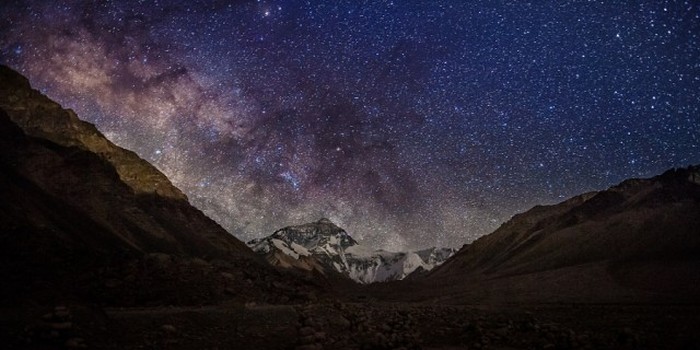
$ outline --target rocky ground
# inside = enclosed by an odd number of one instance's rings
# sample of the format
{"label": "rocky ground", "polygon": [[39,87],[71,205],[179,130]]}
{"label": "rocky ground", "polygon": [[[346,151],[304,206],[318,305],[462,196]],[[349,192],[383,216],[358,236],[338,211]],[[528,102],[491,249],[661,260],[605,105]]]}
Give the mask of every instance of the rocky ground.
{"label": "rocky ground", "polygon": [[226,304],[202,307],[103,308],[61,305],[50,308],[36,307],[32,311],[4,309],[0,325],[5,348],[187,349],[465,349],[691,349],[700,347],[700,307],[684,305],[533,305],[467,306],[412,303],[349,303],[331,300],[295,305]]}

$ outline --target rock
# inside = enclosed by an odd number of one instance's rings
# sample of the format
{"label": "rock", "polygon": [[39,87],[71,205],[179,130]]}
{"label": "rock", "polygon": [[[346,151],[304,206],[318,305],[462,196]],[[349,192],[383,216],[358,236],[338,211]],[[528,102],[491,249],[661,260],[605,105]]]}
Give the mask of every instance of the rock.
{"label": "rock", "polygon": [[45,321],[56,323],[63,323],[71,319],[70,311],[67,307],[63,306],[56,306],[53,312],[50,312],[40,317]]}
{"label": "rock", "polygon": [[211,264],[205,260],[200,258],[194,258],[190,260],[190,263],[194,266],[202,268],[211,268]]}
{"label": "rock", "polygon": [[170,333],[174,333],[177,331],[176,327],[170,324],[165,324],[160,327],[160,328],[163,332]]}
{"label": "rock", "polygon": [[299,339],[299,342],[302,344],[311,344],[315,342],[316,340],[316,338],[312,335],[307,335],[309,336],[304,336]]}
{"label": "rock", "polygon": [[56,306],[53,313],[54,317],[58,318],[59,319],[69,319],[71,316],[70,312],[68,308],[64,306]]}
{"label": "rock", "polygon": [[318,325],[315,319],[311,317],[307,317],[304,323],[306,325],[310,327],[314,327],[318,326]]}
{"label": "rock", "polygon": [[502,327],[493,331],[493,334],[499,337],[503,338],[507,338],[509,334],[510,331],[508,327]]}
{"label": "rock", "polygon": [[114,288],[118,287],[122,283],[120,280],[116,279],[109,279],[105,281],[104,285],[108,288]]}
{"label": "rock", "polygon": [[72,325],[73,326],[71,322],[54,322],[49,325],[51,329],[57,330],[61,331],[68,330],[72,329]]}
{"label": "rock", "polygon": [[328,321],[330,321],[330,325],[334,328],[345,329],[349,328],[351,325],[350,321],[345,318],[346,317],[340,316],[339,317],[333,318]]}
{"label": "rock", "polygon": [[627,327],[623,328],[618,334],[618,342],[621,344],[628,344],[632,343],[636,340],[636,336],[634,332],[631,328]]}
{"label": "rock", "polygon": [[323,349],[321,348],[323,347],[318,344],[305,344],[307,345],[302,345],[295,347],[295,350],[314,350]]}
{"label": "rock", "polygon": [[75,338],[71,338],[67,339],[64,345],[67,348],[87,348],[87,346],[83,338],[73,337]]}
{"label": "rock", "polygon": [[173,261],[172,257],[168,254],[162,253],[151,253],[146,255],[146,261],[150,267],[161,270],[167,269],[171,265]]}
{"label": "rock", "polygon": [[302,336],[309,336],[314,335],[315,332],[313,328],[309,327],[303,327],[299,330],[299,334]]}

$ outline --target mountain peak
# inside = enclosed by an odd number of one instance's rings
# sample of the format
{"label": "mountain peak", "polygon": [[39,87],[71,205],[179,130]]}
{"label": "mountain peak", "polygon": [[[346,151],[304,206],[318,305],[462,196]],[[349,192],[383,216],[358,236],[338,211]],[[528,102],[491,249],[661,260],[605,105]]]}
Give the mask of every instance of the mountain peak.
{"label": "mountain peak", "polygon": [[414,252],[391,252],[373,249],[358,243],[344,230],[325,217],[315,222],[294,226],[289,226],[276,231],[270,236],[253,240],[247,243],[253,250],[266,256],[267,260],[274,265],[288,268],[293,267],[308,271],[314,270],[323,274],[336,273],[361,283],[370,283],[402,279],[418,268],[429,270],[443,262],[453,254],[456,250],[445,248],[430,248]]}
{"label": "mountain peak", "polygon": [[358,244],[345,230],[336,225],[328,219],[323,218],[315,222],[293,226],[289,226],[276,231],[271,237],[280,239],[298,244],[308,249],[315,249],[315,247],[329,245],[338,247],[332,249],[344,249]]}

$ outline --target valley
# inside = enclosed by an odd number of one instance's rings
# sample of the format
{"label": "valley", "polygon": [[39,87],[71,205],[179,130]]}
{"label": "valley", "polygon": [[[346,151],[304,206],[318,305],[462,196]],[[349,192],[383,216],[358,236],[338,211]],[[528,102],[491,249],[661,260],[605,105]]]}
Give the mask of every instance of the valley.
{"label": "valley", "polygon": [[132,152],[112,144],[96,128],[32,88],[27,79],[6,66],[0,66],[0,298],[0,347],[7,349],[93,348],[98,349],[659,349],[700,348],[700,166],[677,168],[648,179],[631,179],[603,191],[582,194],[554,205],[536,207],[514,216],[495,231],[455,251],[436,248],[411,252],[392,253],[364,247],[328,219],[281,229],[266,237],[244,244],[189,203],[187,197],[158,170]]}

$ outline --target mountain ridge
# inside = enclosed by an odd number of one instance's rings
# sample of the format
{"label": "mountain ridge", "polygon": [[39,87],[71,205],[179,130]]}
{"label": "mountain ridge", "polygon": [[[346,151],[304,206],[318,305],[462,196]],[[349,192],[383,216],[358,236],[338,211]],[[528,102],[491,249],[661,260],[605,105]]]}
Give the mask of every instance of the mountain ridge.
{"label": "mountain ridge", "polygon": [[[0,271],[0,277],[9,287],[0,290],[0,304],[30,303],[40,300],[54,300],[66,296],[108,305],[212,303],[230,299],[241,299],[267,301],[303,300],[308,293],[322,291],[312,283],[274,270],[249,248],[188,202],[186,197],[158,170],[132,152],[120,148],[109,141],[93,126],[31,88],[26,79],[9,68],[0,65],[0,194]],[[270,288],[273,280],[285,288]]]}
{"label": "mountain ridge", "polygon": [[129,185],[135,192],[148,194],[153,193],[166,197],[183,200],[187,200],[186,195],[171,183],[168,178],[148,162],[142,159],[134,152],[117,146],[106,138],[93,124],[79,119],[75,112],[70,109],[64,109],[57,103],[51,100],[38,91],[31,88],[29,81],[22,75],[6,66],[0,65],[0,79],[5,83],[0,85],[0,105],[5,111],[13,122],[20,126],[27,135],[43,138],[67,147],[74,146],[88,150],[99,155],[114,166],[122,181]]}
{"label": "mountain ridge", "polygon": [[252,240],[247,243],[253,250],[264,256],[272,265],[287,268],[294,268],[323,275],[348,278],[363,284],[403,279],[419,268],[426,271],[441,263],[455,251],[448,248],[430,248],[412,252],[389,252],[380,249],[376,250],[363,246],[356,241],[344,230],[327,219],[323,218],[315,222],[282,228],[269,236]]}
{"label": "mountain ridge", "polygon": [[[474,300],[543,302],[572,301],[583,302],[643,302],[669,300],[680,302],[699,300],[700,288],[695,287],[700,281],[700,214],[700,166],[690,166],[686,168],[672,169],[650,179],[628,179],[606,190],[578,195],[555,205],[537,206],[513,217],[492,233],[482,237],[464,247],[445,263],[423,276],[421,283],[446,289],[444,300]],[[428,289],[424,295],[433,295]]]}

